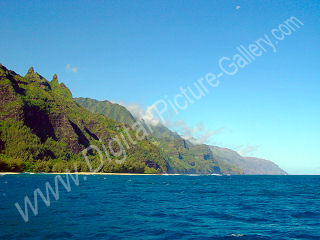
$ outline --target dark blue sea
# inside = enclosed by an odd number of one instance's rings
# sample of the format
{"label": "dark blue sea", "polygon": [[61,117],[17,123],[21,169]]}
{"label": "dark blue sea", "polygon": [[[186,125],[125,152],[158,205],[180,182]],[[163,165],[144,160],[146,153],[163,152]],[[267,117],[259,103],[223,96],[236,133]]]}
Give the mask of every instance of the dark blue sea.
{"label": "dark blue sea", "polygon": [[[59,198],[57,201],[49,190],[50,206],[46,206],[39,194],[40,189],[46,198],[46,182],[50,183],[54,191],[56,175],[34,174],[21,174],[0,176],[0,239],[144,239],[306,239],[320,239],[320,176],[180,176],[122,176],[108,175],[88,176],[80,175],[78,186],[70,179],[70,191],[66,190],[62,184],[58,183]],[[34,208],[34,192],[37,188],[38,212],[36,217],[29,206],[28,222],[24,220],[14,204],[18,203],[22,210],[25,210],[24,200],[27,195]],[[66,174],[62,178],[66,180]]]}

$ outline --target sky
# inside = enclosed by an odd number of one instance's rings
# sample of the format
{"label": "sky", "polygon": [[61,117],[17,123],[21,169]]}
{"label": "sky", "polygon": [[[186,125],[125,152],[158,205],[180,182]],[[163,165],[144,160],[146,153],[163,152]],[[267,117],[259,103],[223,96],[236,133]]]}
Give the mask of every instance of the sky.
{"label": "sky", "polygon": [[[238,0],[196,1],[40,1],[0,1],[0,63],[24,76],[30,66],[50,81],[54,73],[69,87],[75,97],[87,97],[121,103],[127,106],[140,106],[145,109],[159,100],[168,101],[180,93],[180,87],[195,89],[193,84],[208,73],[218,74],[224,65],[225,72],[219,79],[219,85],[215,87],[208,87],[208,92],[185,109],[171,116],[172,122],[171,127],[183,134],[185,129],[197,132],[206,143],[231,148],[247,156],[254,156],[272,160],[282,168],[292,174],[320,174],[319,138],[320,134],[320,93],[320,46],[320,5],[318,1]],[[230,74],[233,55],[240,54],[237,47],[242,46],[247,49],[250,44],[255,44],[259,38],[264,51],[247,65],[238,68],[236,74]],[[288,33],[285,27],[285,20],[294,17],[304,24]],[[272,29],[281,29],[288,34],[281,41],[272,34]],[[268,38],[273,45],[266,44]],[[219,65],[222,58],[226,60]]]}

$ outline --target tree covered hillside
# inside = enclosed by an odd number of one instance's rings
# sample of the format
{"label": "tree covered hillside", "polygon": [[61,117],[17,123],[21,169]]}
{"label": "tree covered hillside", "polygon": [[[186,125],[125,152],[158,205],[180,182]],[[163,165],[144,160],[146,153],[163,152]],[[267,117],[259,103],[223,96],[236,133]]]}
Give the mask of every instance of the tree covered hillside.
{"label": "tree covered hillside", "polygon": [[[141,139],[141,133],[124,124],[115,121],[100,114],[96,114],[87,110],[73,100],[71,92],[63,83],[59,83],[55,74],[50,82],[39,74],[31,67],[24,77],[12,72],[0,64],[0,171],[25,171],[48,172],[61,172],[67,169],[74,170],[72,165],[76,162],[78,171],[90,171],[81,152],[91,145],[96,145],[103,153],[103,146],[108,150],[121,154],[111,156],[111,161],[106,161],[102,168],[103,172],[135,172],[139,173],[148,172],[167,172],[166,155],[147,139]],[[98,151],[92,150],[87,155],[93,167],[100,165],[100,156]],[[118,136],[123,136],[127,143],[122,143],[124,151],[119,151],[123,148],[115,141],[111,141]],[[121,164],[116,163],[117,160],[123,159],[126,154],[126,161]]]}
{"label": "tree covered hillside", "polygon": [[[213,154],[209,146],[204,144],[200,145],[196,145],[184,139],[178,134],[170,130],[166,127],[160,124],[153,126],[147,125],[146,128],[152,128],[152,133],[148,135],[148,139],[155,145],[159,147],[161,151],[167,155],[167,168],[169,173],[193,173],[208,174],[212,173],[235,174],[241,174],[243,170],[226,162],[221,161],[215,156]],[[115,120],[120,120],[121,122],[129,124],[136,121],[128,110],[122,106],[105,101],[100,101],[88,98],[77,98],[76,101],[83,106],[94,113],[99,113]],[[118,110],[121,106],[121,111]]]}
{"label": "tree covered hillside", "polygon": [[79,97],[81,98],[74,98],[75,101],[90,111],[95,113],[99,113],[104,115],[112,119],[117,122],[124,123],[125,123],[131,126],[135,123],[135,120],[131,113],[124,107],[118,104],[115,104],[110,102],[106,100],[104,101],[100,101],[93,99]]}

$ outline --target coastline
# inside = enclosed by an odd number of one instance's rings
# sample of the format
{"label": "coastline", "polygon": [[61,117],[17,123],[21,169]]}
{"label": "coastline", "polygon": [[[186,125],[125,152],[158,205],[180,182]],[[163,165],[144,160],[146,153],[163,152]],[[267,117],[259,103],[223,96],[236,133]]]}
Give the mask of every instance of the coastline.
{"label": "coastline", "polygon": [[3,175],[8,175],[27,174],[33,175],[35,174],[40,175],[38,174],[44,175],[42,174],[59,175],[64,175],[69,174],[76,175],[74,174],[81,175],[116,175],[131,176],[129,175],[136,176],[151,176],[149,175],[156,176],[168,176],[187,175],[195,176],[206,175],[210,175],[221,176],[223,175],[215,174],[182,174],[174,173],[170,174],[166,173],[157,173],[153,174],[147,173],[114,173],[94,172],[61,172],[63,173],[55,172],[47,172],[49,173],[41,172],[34,173],[32,172],[0,172],[0,176]]}
{"label": "coastline", "polygon": [[0,172],[0,175],[15,174],[22,174],[19,172]]}
{"label": "coastline", "polygon": [[87,175],[180,175],[178,174],[153,174],[135,173],[103,173],[99,172],[95,173],[89,172],[69,172],[71,173],[65,172],[60,173],[56,172],[42,173],[24,172],[0,172],[0,175],[8,175],[25,174],[51,174],[55,175],[64,174],[70,174]]}
{"label": "coastline", "polygon": [[[156,176],[171,176],[184,175],[199,176],[203,175],[220,176],[241,176],[239,175],[246,176],[287,176],[291,174],[282,175],[280,174],[236,174],[232,175],[228,174],[189,174],[183,173],[179,174],[157,173],[153,174],[147,173],[117,173],[91,172],[61,172],[63,173],[56,172],[47,172],[49,173],[43,172],[36,172],[38,173],[30,172],[0,172],[0,176],[7,175],[28,174],[32,175],[37,174],[37,175],[41,174],[41,175],[45,174],[58,175],[72,174],[73,175],[77,174],[78,175],[116,175],[131,176],[129,175],[136,176],[151,176],[149,175]],[[302,176],[307,176],[305,175],[300,175]],[[299,175],[295,175],[298,176],[300,176]]]}

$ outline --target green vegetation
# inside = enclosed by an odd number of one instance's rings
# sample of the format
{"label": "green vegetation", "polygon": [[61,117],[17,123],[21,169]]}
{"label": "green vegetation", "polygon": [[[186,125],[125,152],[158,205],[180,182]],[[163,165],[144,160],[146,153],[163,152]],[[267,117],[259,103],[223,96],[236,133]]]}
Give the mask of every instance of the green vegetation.
{"label": "green vegetation", "polygon": [[108,101],[99,101],[94,99],[86,98],[74,98],[75,101],[87,109],[91,112],[95,113],[99,113],[117,122],[129,124],[127,125],[132,126],[135,122],[135,120],[131,113],[124,107],[118,104],[114,104]]}
{"label": "green vegetation", "polygon": [[[212,154],[210,147],[206,145],[195,145],[179,136],[178,134],[171,131],[166,127],[162,125],[155,126],[147,126],[152,129],[152,133],[148,137],[149,141],[154,145],[157,146],[165,157],[169,173],[222,173],[239,174],[243,172],[240,169],[228,163],[222,161]],[[134,124],[135,120],[127,109],[122,106],[105,101],[99,101],[88,98],[78,98],[76,101],[91,112],[102,114],[107,117],[130,125],[131,126]],[[121,111],[118,110],[121,107]]]}
{"label": "green vegetation", "polygon": [[[205,145],[196,145],[184,139],[176,133],[161,125],[153,126],[141,125],[146,129],[152,129],[152,133],[144,139],[139,138],[139,130],[133,127],[135,120],[129,111],[123,106],[106,101],[99,101],[87,98],[79,98],[73,99],[71,92],[63,83],[59,83],[56,73],[50,82],[34,71],[32,67],[28,70],[27,74],[23,77],[7,69],[0,64],[0,171],[33,172],[57,172],[74,171],[89,172],[90,168],[81,152],[89,146],[94,145],[98,147],[99,151],[93,150],[89,151],[87,156],[92,168],[96,169],[101,164],[100,153],[104,158],[104,163],[101,172],[124,173],[188,173],[259,174],[284,174],[282,170],[270,161],[253,158],[245,158],[231,150]],[[117,162],[125,157],[123,164]],[[113,155],[109,152],[122,153]],[[115,142],[116,137],[120,142]]]}
{"label": "green vegetation", "polygon": [[191,173],[206,174],[210,173],[227,174],[240,174],[241,170],[238,168],[225,163],[221,161],[211,152],[210,147],[204,144],[196,145],[184,139],[176,133],[163,126],[159,125],[157,126],[153,126],[153,134],[150,139],[154,144],[158,146],[169,156],[168,165],[168,172],[177,173]]}
{"label": "green vegetation", "polygon": [[211,151],[212,149],[213,154],[223,161],[225,164],[229,164],[231,166],[235,166],[243,171],[244,174],[269,174],[282,175],[286,175],[287,173],[277,166],[277,165],[270,161],[262,159],[256,158],[244,157],[239,154],[236,152],[230,149],[217,147],[218,146],[211,146]]}
{"label": "green vegetation", "polygon": [[[68,169],[72,171],[90,171],[81,151],[92,145],[98,145],[106,162],[100,171],[106,172],[159,173],[166,172],[166,157],[156,146],[146,139],[141,140],[137,138],[138,134],[127,125],[117,122],[100,114],[91,113],[73,100],[71,92],[63,83],[59,82],[56,74],[50,83],[31,67],[27,74],[23,77],[11,71],[0,65],[0,171],[15,171],[20,172],[24,171],[41,172],[64,172]],[[126,150],[127,160],[121,164],[115,163],[124,156],[114,156],[109,153],[111,157],[108,162],[106,152],[102,149],[111,142],[109,151],[119,152],[120,148],[112,139],[119,135],[127,139],[132,138],[132,142],[127,140]],[[97,168],[100,164],[100,154],[96,151],[88,152],[88,158],[93,168]]]}

